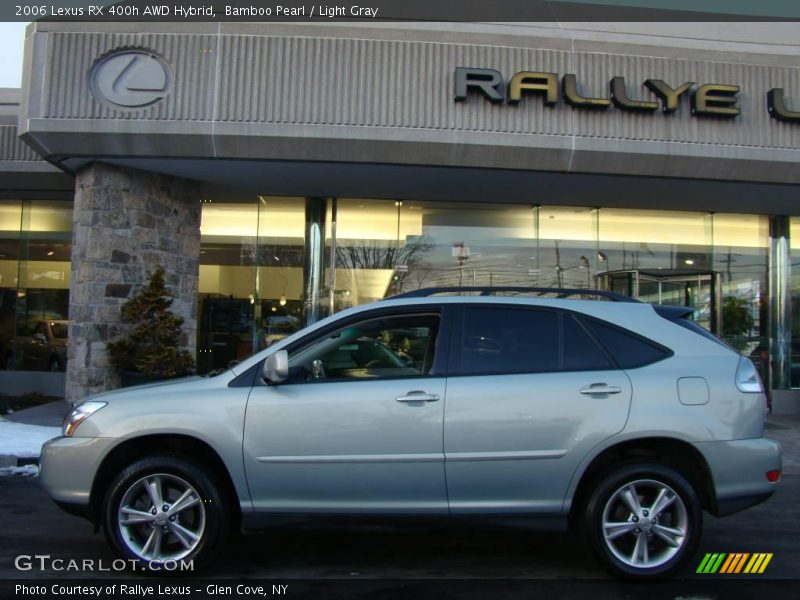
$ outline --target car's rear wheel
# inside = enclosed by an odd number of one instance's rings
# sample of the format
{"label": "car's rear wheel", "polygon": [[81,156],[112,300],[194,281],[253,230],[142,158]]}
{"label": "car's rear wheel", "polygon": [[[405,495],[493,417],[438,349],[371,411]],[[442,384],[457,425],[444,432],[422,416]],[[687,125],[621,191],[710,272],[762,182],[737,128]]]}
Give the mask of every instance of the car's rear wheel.
{"label": "car's rear wheel", "polygon": [[192,561],[195,568],[205,565],[217,554],[227,534],[228,524],[228,511],[221,488],[213,477],[186,460],[170,456],[152,456],[138,461],[125,468],[112,482],[106,495],[103,510],[104,533],[115,554],[122,558],[136,561],[141,564]]}
{"label": "car's rear wheel", "polygon": [[674,573],[693,556],[702,531],[702,514],[698,496],[688,481],[674,470],[657,464],[635,464],[619,468],[604,476],[589,498],[584,516],[584,525],[589,545],[597,559],[608,571],[617,576],[642,579],[662,577]]}

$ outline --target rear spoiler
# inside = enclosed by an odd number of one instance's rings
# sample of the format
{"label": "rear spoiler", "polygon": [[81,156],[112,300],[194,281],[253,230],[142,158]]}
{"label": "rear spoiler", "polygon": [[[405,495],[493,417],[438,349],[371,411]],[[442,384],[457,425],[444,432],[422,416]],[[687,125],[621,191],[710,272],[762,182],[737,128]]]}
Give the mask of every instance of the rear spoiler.
{"label": "rear spoiler", "polygon": [[653,308],[657,314],[666,319],[672,321],[676,321],[680,319],[685,318],[693,313],[694,309],[690,307],[676,306],[653,304]]}

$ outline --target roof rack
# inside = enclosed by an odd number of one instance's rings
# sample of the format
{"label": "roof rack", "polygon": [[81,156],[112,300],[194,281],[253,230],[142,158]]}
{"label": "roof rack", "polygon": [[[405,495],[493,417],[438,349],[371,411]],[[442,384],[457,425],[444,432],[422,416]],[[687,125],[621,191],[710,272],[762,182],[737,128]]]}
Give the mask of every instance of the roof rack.
{"label": "roof rack", "polygon": [[539,295],[550,294],[556,294],[556,298],[565,298],[578,295],[583,296],[595,296],[616,302],[639,303],[637,300],[619,293],[602,290],[571,288],[556,288],[513,286],[478,286],[476,287],[437,287],[423,288],[391,296],[385,299],[419,298],[426,297],[438,294],[449,293],[477,293],[481,296],[489,296],[499,292],[509,292],[530,293]]}

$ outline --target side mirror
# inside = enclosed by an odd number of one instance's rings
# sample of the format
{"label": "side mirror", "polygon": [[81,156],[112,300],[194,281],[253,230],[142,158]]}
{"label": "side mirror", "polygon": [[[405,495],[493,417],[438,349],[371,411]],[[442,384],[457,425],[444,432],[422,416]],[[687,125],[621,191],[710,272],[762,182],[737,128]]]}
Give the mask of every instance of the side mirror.
{"label": "side mirror", "polygon": [[42,333],[37,333],[33,336],[36,341],[37,341],[41,343],[45,343],[48,341],[47,340],[46,336]]}
{"label": "side mirror", "polygon": [[263,370],[263,376],[266,381],[273,384],[277,384],[287,380],[289,373],[289,367],[288,352],[285,350],[280,350],[269,355],[264,363]]}

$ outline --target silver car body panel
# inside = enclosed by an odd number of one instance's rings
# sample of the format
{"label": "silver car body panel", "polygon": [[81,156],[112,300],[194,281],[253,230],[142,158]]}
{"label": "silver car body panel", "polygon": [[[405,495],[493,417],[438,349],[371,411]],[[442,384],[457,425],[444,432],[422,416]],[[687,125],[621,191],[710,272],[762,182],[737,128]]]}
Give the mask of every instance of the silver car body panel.
{"label": "silver car body panel", "polygon": [[43,444],[40,460],[39,481],[46,491],[56,502],[75,505],[88,505],[94,477],[100,464],[112,446],[118,441],[114,438],[100,437],[57,437]]}
{"label": "silver car body panel", "polygon": [[[445,387],[445,378],[421,378],[325,382],[253,387],[248,404],[243,448],[245,465],[255,510],[277,512],[380,513],[448,513],[442,445]],[[439,401],[406,403],[395,400],[413,391],[422,391],[439,397]]]}
{"label": "silver car body panel", "polygon": [[[601,442],[624,428],[630,407],[631,385],[624,371],[569,372],[455,377],[448,378],[444,445],[447,464],[446,472],[451,511],[455,514],[536,512],[541,513],[561,512],[565,490],[582,457]],[[614,394],[584,395],[579,390],[600,382],[622,390]]]}
{"label": "silver car body panel", "polygon": [[[110,440],[102,448],[103,456],[126,441],[152,435],[184,435],[204,442],[215,451],[226,465],[243,510],[253,510],[242,463],[242,436],[248,388],[228,387],[228,383],[233,377],[230,372],[215,377],[194,377],[122,389],[93,396],[92,400],[105,401],[109,404],[78,426],[73,438],[55,438],[61,440],[102,437]],[[87,454],[87,464],[100,464],[94,452],[100,450],[100,446],[62,446],[56,445],[62,453]],[[48,467],[50,454],[44,456],[43,482],[48,490],[53,487]],[[88,489],[85,495],[88,503]]]}
{"label": "silver car body panel", "polygon": [[700,442],[693,445],[702,453],[707,462],[714,481],[717,499],[719,503],[742,498],[760,497],[772,493],[776,485],[765,478],[765,472],[782,469],[780,446],[777,442],[763,438],[752,439],[715,442]]}

